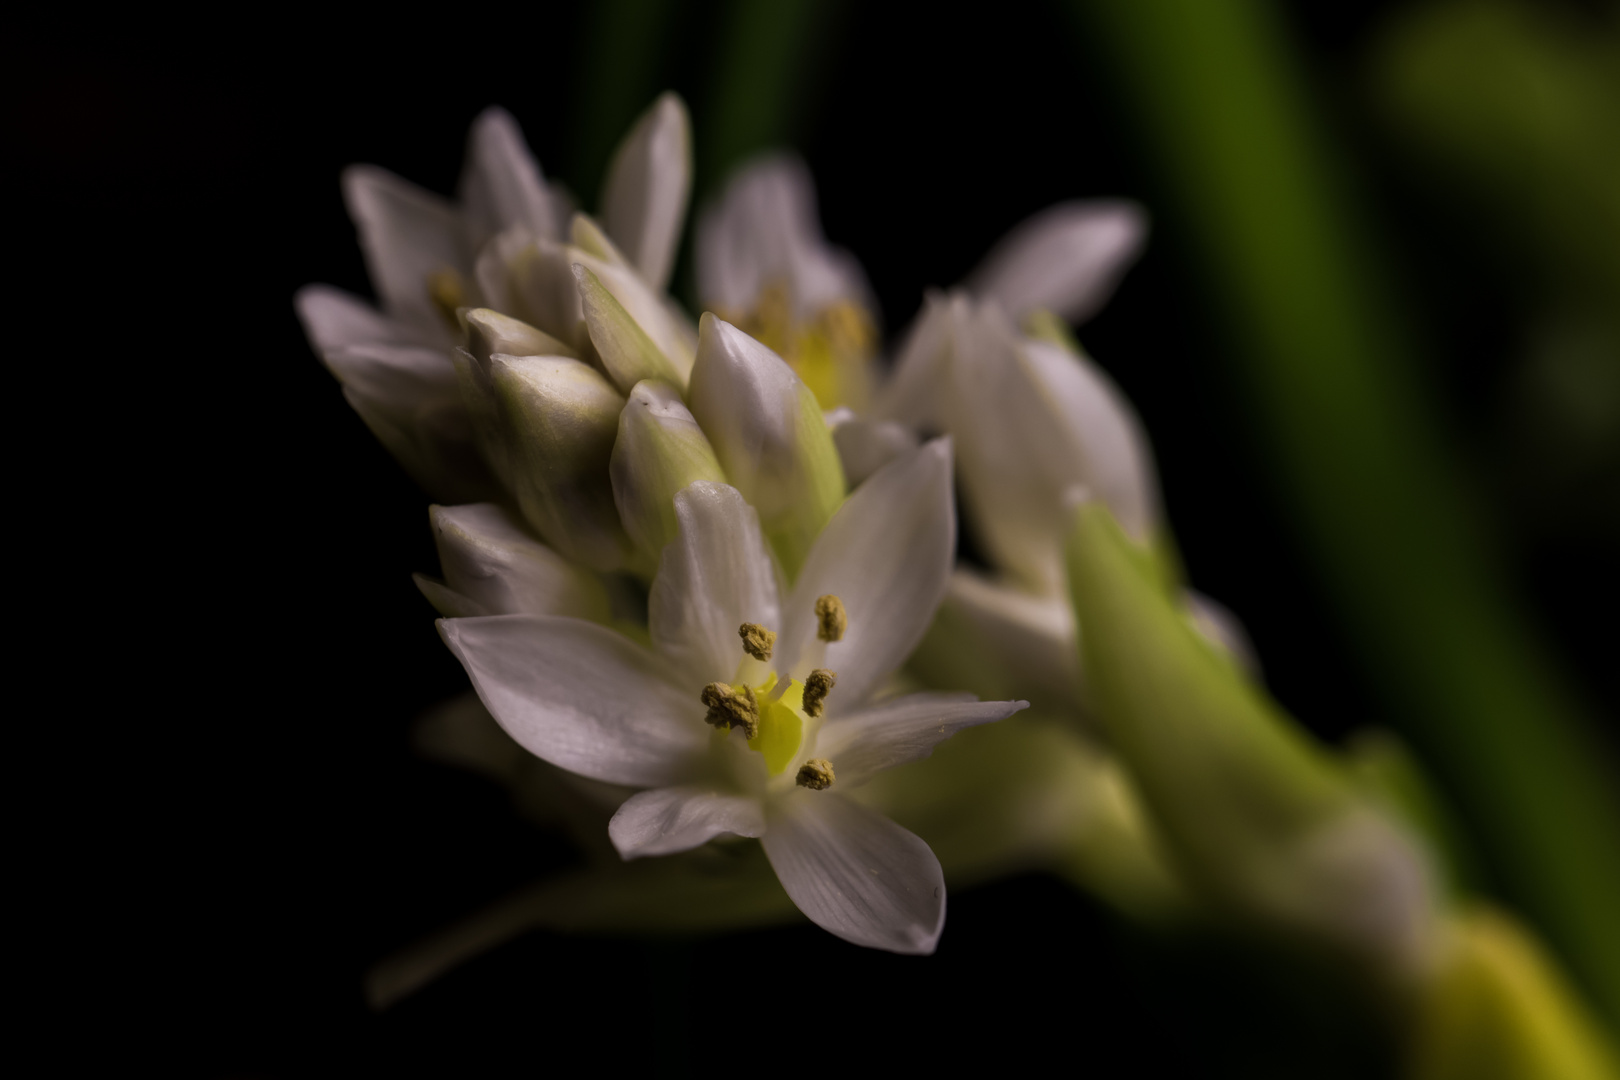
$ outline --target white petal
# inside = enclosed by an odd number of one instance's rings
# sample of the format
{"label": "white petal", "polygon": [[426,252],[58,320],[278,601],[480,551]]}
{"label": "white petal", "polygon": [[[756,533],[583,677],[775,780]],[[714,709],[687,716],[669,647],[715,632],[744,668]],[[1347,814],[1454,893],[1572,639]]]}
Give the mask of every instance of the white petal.
{"label": "white petal", "polygon": [[945,599],[922,642],[906,663],[908,671],[929,686],[967,690],[987,699],[1026,697],[1042,712],[1075,713],[1081,706],[1081,674],[1073,610],[1068,597],[1061,595],[1036,595],[959,567],[953,570]]}
{"label": "white petal", "polygon": [[892,462],[853,492],[816,540],[784,611],[780,662],[802,678],[797,666],[816,637],[815,599],[828,593],[840,597],[849,618],[843,640],[826,645],[825,662],[813,665],[832,669],[839,677],[828,708],[837,712],[865,701],[887,675],[902,663],[923,635],[945,591],[955,550],[956,530],[951,487],[951,456],[949,440],[939,438]]}
{"label": "white petal", "polygon": [[696,847],[719,835],[728,834],[745,837],[759,837],[765,830],[764,810],[758,799],[687,786],[640,792],[626,801],[609,822],[609,835],[615,847],[624,859],[675,853]]}
{"label": "white petal", "polygon": [[1085,320],[1106,304],[1121,277],[1141,251],[1147,232],[1147,216],[1139,205],[1126,201],[1098,201],[1058,203],[1017,226],[996,246],[970,278],[967,287],[979,298],[998,302],[1015,320],[1036,309],[1047,309],[1074,323]]}
{"label": "white petal", "polygon": [[560,767],[596,780],[646,787],[676,784],[693,776],[708,740],[697,684],[689,692],[676,686],[668,669],[657,657],[616,633],[593,623],[569,618],[511,615],[486,618],[441,620],[440,634],[465,668],[481,700],[507,733],[533,754]]}
{"label": "white petal", "polygon": [[649,629],[655,647],[699,689],[711,681],[732,681],[744,656],[738,632],[743,622],[753,622],[775,631],[781,621],[775,572],[766,549],[756,513],[732,486],[698,481],[674,497],[679,533],[664,549],[649,599]]}
{"label": "white petal", "polygon": [[476,442],[451,362],[445,354],[433,349],[370,343],[324,353],[323,360],[344,385],[344,395],[376,436],[430,495],[445,501],[476,501],[493,495],[493,483]]}
{"label": "white petal", "polygon": [[970,695],[943,693],[917,693],[882,702],[830,720],[820,729],[813,754],[831,761],[839,788],[860,784],[876,772],[930,756],[935,746],[965,728],[1001,720],[1029,706],[1027,701],[978,702]]}
{"label": "white petal", "polygon": [[951,304],[943,294],[931,291],[925,299],[925,306],[906,335],[898,353],[893,373],[888,383],[879,395],[874,415],[922,432],[940,432],[945,423],[952,325]]}
{"label": "white petal", "polygon": [[503,109],[491,106],[476,119],[469,133],[466,161],[458,190],[465,211],[469,250],[476,251],[493,236],[513,226],[521,226],[539,238],[554,238],[555,217],[540,169],[524,139],[518,123]]}
{"label": "white petal", "polygon": [[794,791],[770,804],[767,830],[762,838],[763,847],[786,892],[803,913],[822,928],[854,944],[906,954],[932,954],[945,921],[945,887],[939,863],[924,841],[882,816],[831,792]]}
{"label": "white petal", "polygon": [[1021,355],[1049,400],[1055,404],[1068,437],[1077,445],[1081,472],[1058,476],[1054,490],[1059,492],[1078,479],[1106,503],[1128,533],[1140,541],[1149,539],[1158,521],[1158,498],[1151,453],[1141,422],[1122,392],[1098,366],[1049,343],[1025,340]]}
{"label": "white petal", "polygon": [[389,318],[358,297],[330,286],[315,284],[301,288],[295,296],[295,307],[306,335],[317,354],[361,344],[423,344],[422,337],[408,326]]}
{"label": "white petal", "polygon": [[916,448],[918,441],[913,431],[895,422],[871,420],[851,415],[834,423],[830,413],[829,422],[848,486],[852,489],[904,453]]}
{"label": "white petal", "polygon": [[840,300],[852,300],[870,309],[870,291],[858,263],[848,253],[826,244],[818,219],[814,187],[808,169],[796,157],[771,155],[746,164],[732,175],[720,200],[704,210],[697,234],[697,266],[699,291],[705,305],[734,313],[752,310],[765,286],[776,282],[787,285],[798,318],[806,318]]}
{"label": "white petal", "polygon": [[369,275],[386,312],[436,341],[450,342],[450,332],[428,294],[430,276],[447,268],[467,276],[472,264],[466,245],[461,217],[447,201],[374,166],[353,166],[343,171],[342,186],[346,205],[357,228]]}
{"label": "white petal", "polygon": [[690,124],[684,105],[676,95],[667,92],[641,117],[615,153],[601,196],[602,217],[605,229],[656,292],[666,287],[675,257],[691,186],[691,147]]}
{"label": "white petal", "polygon": [[607,622],[610,604],[604,587],[596,577],[529,536],[507,512],[495,504],[483,503],[460,506],[430,508],[430,519],[447,586],[483,607],[489,615],[512,614],[555,615]]}

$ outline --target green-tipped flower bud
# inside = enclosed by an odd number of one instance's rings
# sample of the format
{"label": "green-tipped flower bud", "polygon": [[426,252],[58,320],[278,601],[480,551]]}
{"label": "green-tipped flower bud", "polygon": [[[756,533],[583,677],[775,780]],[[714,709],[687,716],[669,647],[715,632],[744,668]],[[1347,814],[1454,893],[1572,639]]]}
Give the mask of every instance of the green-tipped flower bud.
{"label": "green-tipped flower bud", "polygon": [[814,394],[775,352],[707,312],[700,321],[699,343],[688,396],[692,411],[708,437],[728,479],[756,509],[766,535],[789,576],[796,575],[810,547],[843,498],[845,481],[837,450]]}
{"label": "green-tipped flower bud", "polygon": [[1187,876],[1213,898],[1264,927],[1325,942],[1388,976],[1408,976],[1424,964],[1433,946],[1435,900],[1430,870],[1412,835],[1370,799],[1363,798],[1346,772],[1302,732],[1229,657],[1197,633],[1158,575],[1150,554],[1131,543],[1104,504],[1086,500],[1075,509],[1065,551],[1070,590],[1079,624],[1083,670],[1095,711]]}
{"label": "green-tipped flower bud", "polygon": [[619,417],[618,436],[612,452],[611,471],[614,498],[626,531],[648,557],[656,561],[665,544],[676,535],[678,526],[673,496],[697,480],[725,483],[727,479],[704,433],[672,385],[645,380],[634,387]]}
{"label": "green-tipped flower bud", "polygon": [[566,356],[578,359],[578,354],[570,345],[526,323],[488,308],[478,308],[466,312],[464,318],[468,339],[467,349],[486,369],[492,355],[499,354],[514,356]]}
{"label": "green-tipped flower bud", "polygon": [[[668,313],[658,309],[656,299],[642,292],[629,270],[600,263],[592,266],[577,262],[573,267],[586,324],[605,371],[620,389],[627,391],[643,380],[652,379],[683,386],[690,367],[689,362],[675,360],[650,336],[644,323],[668,322]],[[641,319],[633,315],[619,299],[619,293],[644,301]],[[674,348],[674,338],[664,343]]]}
{"label": "green-tipped flower bud", "polygon": [[560,615],[607,623],[610,613],[607,593],[599,578],[536,541],[499,506],[485,503],[451,507],[431,506],[430,517],[444,578],[442,583],[416,574],[417,584],[432,604],[446,617],[516,614]]}
{"label": "green-tipped flower bud", "polygon": [[633,549],[618,519],[609,476],[609,464],[624,400],[604,377],[582,362],[562,357],[516,357],[497,355],[490,360],[493,383],[511,456],[513,488],[524,517],[546,542],[566,556],[597,570],[614,570],[628,566]]}

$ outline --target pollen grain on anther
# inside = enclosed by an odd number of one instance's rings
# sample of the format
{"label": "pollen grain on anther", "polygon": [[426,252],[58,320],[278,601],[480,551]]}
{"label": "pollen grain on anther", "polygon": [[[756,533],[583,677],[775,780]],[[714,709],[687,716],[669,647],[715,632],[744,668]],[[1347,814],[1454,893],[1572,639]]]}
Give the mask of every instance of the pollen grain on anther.
{"label": "pollen grain on anther", "polygon": [[723,682],[713,682],[704,687],[700,701],[709,708],[704,721],[714,727],[742,728],[747,738],[752,739],[757,737],[759,729],[759,715],[758,704],[752,688],[744,686],[740,691]]}
{"label": "pollen grain on anther", "polygon": [[835,782],[835,776],[831,762],[823,758],[812,758],[802,764],[796,776],[796,785],[814,790],[825,790]]}
{"label": "pollen grain on anther", "polygon": [[818,636],[820,640],[831,643],[840,641],[847,628],[847,613],[841,600],[837,595],[827,594],[818,598],[815,603],[815,613],[818,619]]}
{"label": "pollen grain on anther", "polygon": [[803,709],[809,717],[819,717],[823,711],[825,699],[836,684],[836,672],[823,668],[816,668],[805,677],[802,698]]}
{"label": "pollen grain on anther", "polygon": [[771,659],[777,634],[756,623],[742,623],[738,632],[746,652],[755,659],[766,662]]}

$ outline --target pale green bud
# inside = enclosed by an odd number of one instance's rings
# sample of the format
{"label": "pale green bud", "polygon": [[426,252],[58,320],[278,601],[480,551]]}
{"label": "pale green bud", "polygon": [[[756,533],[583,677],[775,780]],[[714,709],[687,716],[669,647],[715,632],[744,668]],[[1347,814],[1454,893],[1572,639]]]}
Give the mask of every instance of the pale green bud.
{"label": "pale green bud", "polygon": [[617,387],[627,390],[643,380],[654,379],[677,385],[684,385],[684,375],[605,284],[602,275],[609,275],[609,280],[628,277],[628,272],[621,269],[602,266],[600,275],[588,265],[577,263],[573,266],[586,324],[604,369]]}
{"label": "pale green bud", "polygon": [[524,517],[546,542],[564,555],[596,570],[622,569],[630,563],[633,550],[614,506],[608,467],[624,400],[602,375],[580,361],[562,357],[515,357],[495,354],[491,359],[492,379],[511,456],[513,489]]}
{"label": "pale green bud", "polygon": [[1087,500],[1074,509],[1066,559],[1089,701],[1160,828],[1174,859],[1194,885],[1235,913],[1285,936],[1310,936],[1389,976],[1403,978],[1423,966],[1434,944],[1436,898],[1430,865],[1411,832],[1359,790],[1342,767],[1304,734],[1228,655],[1199,634],[1161,578],[1152,555],[1131,543],[1104,504]]}
{"label": "pale green bud", "polygon": [[626,530],[644,553],[656,561],[665,544],[676,535],[678,526],[673,497],[694,481],[726,482],[726,477],[704,433],[673,387],[658,381],[644,381],[635,385],[621,414],[610,467],[615,502]]}
{"label": "pale green bud", "polygon": [[708,312],[700,320],[699,340],[688,396],[691,410],[705,432],[728,479],[758,512],[763,529],[789,577],[796,575],[814,541],[845,495],[845,480],[838,454],[816,397],[784,361],[764,345]]}
{"label": "pale green bud", "polygon": [[1411,1032],[1407,1074],[1415,1080],[1613,1080],[1620,1077],[1620,1064],[1601,1029],[1552,960],[1529,933],[1503,913],[1477,907],[1448,919],[1437,961],[1422,989]]}
{"label": "pale green bud", "polygon": [[452,356],[461,397],[472,422],[473,432],[481,454],[505,489],[512,488],[512,468],[491,373],[491,360],[494,355],[525,356],[551,355],[573,357],[576,352],[566,344],[523,322],[487,308],[461,311],[460,318],[467,335],[467,349],[457,349]]}

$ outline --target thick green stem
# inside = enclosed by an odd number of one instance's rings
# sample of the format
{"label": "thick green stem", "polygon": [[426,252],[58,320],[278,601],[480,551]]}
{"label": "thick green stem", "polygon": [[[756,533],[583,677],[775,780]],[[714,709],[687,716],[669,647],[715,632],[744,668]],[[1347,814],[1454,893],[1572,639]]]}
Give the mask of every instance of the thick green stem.
{"label": "thick green stem", "polygon": [[1229,338],[1228,354],[1253,410],[1263,448],[1320,573],[1381,693],[1463,808],[1511,897],[1540,923],[1614,1020],[1620,1016],[1620,818],[1612,778],[1576,698],[1506,596],[1463,498],[1460,471],[1448,455],[1417,373],[1417,358],[1340,184],[1335,158],[1309,108],[1306,81],[1269,6],[1259,0],[1070,0],[1077,24],[1133,109],[1140,138],[1156,160],[1167,216],[1191,249]]}

